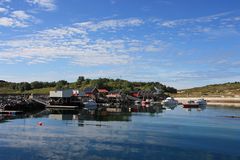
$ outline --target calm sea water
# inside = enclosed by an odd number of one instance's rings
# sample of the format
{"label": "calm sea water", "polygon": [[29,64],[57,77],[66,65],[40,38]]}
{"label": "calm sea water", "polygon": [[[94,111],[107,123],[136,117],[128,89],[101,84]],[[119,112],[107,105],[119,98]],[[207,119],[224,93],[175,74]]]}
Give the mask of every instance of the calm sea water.
{"label": "calm sea water", "polygon": [[[134,159],[139,160],[143,159],[152,160],[172,160],[176,159],[193,160],[210,160],[214,159],[219,160],[240,160],[240,118],[228,118],[224,116],[240,116],[240,109],[229,108],[225,107],[209,107],[202,111],[193,110],[187,111],[179,107],[172,110],[157,110],[158,113],[154,113],[154,109],[149,109],[142,110],[147,112],[117,115],[103,118],[97,118],[97,120],[92,117],[88,117],[66,114],[52,114],[37,118],[26,118],[1,121],[0,126],[0,160],[38,160],[42,159],[51,160],[79,159],[90,160],[107,160]],[[43,126],[36,125],[40,122],[44,123]]]}

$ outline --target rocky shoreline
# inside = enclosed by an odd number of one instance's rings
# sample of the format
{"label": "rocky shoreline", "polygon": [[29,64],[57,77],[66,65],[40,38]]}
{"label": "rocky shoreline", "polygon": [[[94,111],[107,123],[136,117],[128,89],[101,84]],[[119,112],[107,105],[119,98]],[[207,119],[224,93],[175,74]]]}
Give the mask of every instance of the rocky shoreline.
{"label": "rocky shoreline", "polygon": [[5,94],[1,94],[0,97],[0,109],[3,110],[13,110],[18,111],[31,112],[31,111],[44,109],[44,106],[36,103],[31,100],[28,99],[29,95],[12,95],[14,94],[9,95]]}

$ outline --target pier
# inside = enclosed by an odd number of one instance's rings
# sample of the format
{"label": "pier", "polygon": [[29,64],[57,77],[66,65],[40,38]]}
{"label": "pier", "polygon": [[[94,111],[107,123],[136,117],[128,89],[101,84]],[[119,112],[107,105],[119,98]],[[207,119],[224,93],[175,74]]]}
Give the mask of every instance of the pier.
{"label": "pier", "polygon": [[71,106],[57,105],[49,105],[47,106],[46,107],[46,108],[51,109],[56,109],[69,110],[74,110],[79,108],[79,106]]}
{"label": "pier", "polygon": [[72,110],[77,109],[80,107],[78,106],[63,105],[51,105],[46,101],[38,98],[32,95],[28,98],[35,102],[43,105],[48,109],[63,109]]}

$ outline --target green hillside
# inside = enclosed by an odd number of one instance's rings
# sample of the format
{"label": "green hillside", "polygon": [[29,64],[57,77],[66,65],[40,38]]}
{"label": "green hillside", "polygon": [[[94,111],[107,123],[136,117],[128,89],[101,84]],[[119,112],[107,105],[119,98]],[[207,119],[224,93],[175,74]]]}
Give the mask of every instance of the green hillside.
{"label": "green hillside", "polygon": [[233,96],[240,96],[240,82],[232,82],[234,83],[229,83],[219,84],[209,85],[201,87],[191,88],[192,89],[179,90],[177,94],[175,96],[179,97],[184,96]]}
{"label": "green hillside", "polygon": [[98,78],[100,79],[86,79],[82,76],[79,76],[76,82],[68,82],[64,80],[62,80],[55,82],[45,82],[35,81],[30,83],[28,82],[22,82],[18,83],[3,81],[5,80],[0,80],[0,94],[32,94],[30,93],[37,94],[48,94],[50,90],[55,90],[59,89],[70,88],[82,90],[87,87],[92,87],[103,88],[109,90],[121,90],[125,92],[127,92],[139,90],[146,90],[151,91],[155,90],[154,88],[156,87],[166,93],[176,93],[177,91],[175,88],[164,85],[158,82],[131,82],[126,80],[118,79]]}

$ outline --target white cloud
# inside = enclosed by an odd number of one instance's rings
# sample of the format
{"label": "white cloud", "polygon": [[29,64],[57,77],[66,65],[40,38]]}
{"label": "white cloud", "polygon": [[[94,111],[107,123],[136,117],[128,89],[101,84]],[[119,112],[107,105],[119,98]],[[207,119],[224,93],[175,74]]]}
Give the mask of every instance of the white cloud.
{"label": "white cloud", "polygon": [[172,28],[173,27],[192,24],[199,23],[210,23],[210,22],[218,20],[222,18],[223,17],[227,16],[232,13],[230,12],[223,12],[225,13],[221,13],[213,15],[212,15],[201,17],[185,19],[181,19],[173,20],[162,21],[158,22],[161,26],[166,27]]}
{"label": "white cloud", "polygon": [[81,28],[88,29],[86,30],[96,31],[102,29],[113,29],[113,30],[118,28],[122,28],[128,26],[138,26],[143,24],[144,23],[141,19],[135,18],[131,18],[127,19],[113,20],[107,20],[101,21],[96,23],[91,21],[79,23],[75,23],[75,25]]}
{"label": "white cloud", "polygon": [[[91,43],[79,46],[71,43],[76,40],[81,41],[81,39],[64,40],[64,39],[55,40],[50,37],[46,37],[48,38],[44,40],[36,38],[28,40],[27,39],[11,41],[4,45],[12,49],[8,49],[0,53],[0,57],[10,59],[14,59],[23,58],[29,61],[28,64],[43,63],[47,62],[50,60],[61,58],[65,58],[70,59],[71,63],[86,66],[108,65],[115,64],[125,64],[132,60],[129,55],[119,53],[122,51],[116,52],[112,52],[112,49],[116,51],[118,47],[115,41],[92,41]],[[124,44],[120,49],[123,50],[125,49]],[[84,44],[84,42],[81,43]],[[124,42],[119,42],[122,43]]]}
{"label": "white cloud", "polygon": [[144,47],[144,51],[147,52],[158,52],[158,53],[162,51],[169,46],[168,45],[168,44],[162,41],[158,40],[155,40],[150,43],[152,44],[149,44]]}
{"label": "white cloud", "polygon": [[15,18],[5,17],[1,17],[0,20],[0,26],[9,27],[14,27],[12,28],[17,27],[27,27],[29,25],[27,21],[25,21],[19,20]]}
{"label": "white cloud", "polygon": [[7,3],[11,2],[11,0],[0,0],[0,4]]}
{"label": "white cloud", "polygon": [[[161,41],[154,40],[141,40],[131,39],[126,37],[122,38],[97,38],[96,35],[103,31],[107,34],[113,30],[125,29],[131,27],[135,27],[143,24],[143,21],[139,19],[122,19],[118,20],[108,20],[97,22],[92,21],[79,23],[69,26],[52,28],[41,31],[34,34],[24,36],[21,38],[5,41],[0,41],[0,59],[5,59],[17,63],[17,59],[24,59],[28,64],[45,63],[58,59],[65,59],[71,63],[83,66],[115,65],[124,65],[133,61],[139,53],[152,52],[160,52],[168,46]],[[92,31],[95,33],[93,37],[91,35]]]}
{"label": "white cloud", "polygon": [[[10,2],[12,1],[10,0],[0,0],[0,15],[4,15],[2,16],[0,16],[0,26],[15,28],[20,27],[20,28],[27,27],[33,24],[38,22],[38,20],[33,16],[29,14],[24,10],[19,10],[21,9],[15,10],[14,8]],[[5,7],[2,7],[3,6]]]}
{"label": "white cloud", "polygon": [[12,18],[4,17],[0,17],[0,26],[3,26],[8,27],[13,25],[14,24],[14,20]]}
{"label": "white cloud", "polygon": [[28,4],[36,5],[45,10],[50,11],[51,11],[56,9],[55,0],[26,0],[26,2],[30,3]]}
{"label": "white cloud", "polygon": [[[15,62],[19,59],[23,58],[28,64],[45,63],[49,61],[54,60],[61,58],[67,59],[73,64],[85,66],[112,65],[117,65],[126,64],[132,61],[133,57],[129,53],[134,53],[139,51],[143,51],[145,47],[143,41],[139,42],[136,40],[124,38],[106,39],[97,38],[89,36],[89,33],[98,31],[99,30],[103,30],[106,32],[122,28],[127,27],[137,26],[143,23],[142,20],[136,19],[123,19],[121,20],[111,20],[96,22],[86,22],[75,24],[71,26],[62,27],[49,29],[41,31],[31,35],[27,35],[15,40],[1,41],[0,48],[1,46],[0,54],[0,58],[6,60],[6,59],[12,62]],[[135,46],[135,50],[131,49]],[[90,24],[92,25],[85,25]]]}
{"label": "white cloud", "polygon": [[[5,7],[0,7],[0,14],[2,14],[5,16],[1,16],[0,25],[1,26],[16,28],[17,27],[27,27],[40,21],[33,16],[28,13],[24,10],[19,10],[21,9],[15,10],[13,7],[10,2],[12,1],[10,0],[0,0],[0,5]],[[45,7],[45,9],[50,10],[54,8],[54,0],[25,0],[30,2],[27,3],[38,5],[44,7]]]}
{"label": "white cloud", "polygon": [[11,14],[11,16],[17,19],[22,20],[26,20],[32,17],[30,16],[32,15],[27,14],[26,12],[21,10],[16,10],[18,11],[13,11]]}
{"label": "white cloud", "polygon": [[[240,34],[238,19],[239,19],[239,13],[237,12],[223,12],[225,13],[220,13],[218,14],[201,17],[192,18],[186,19],[164,20],[160,19],[151,19],[151,22],[158,25],[162,30],[166,30],[161,34],[169,34],[169,37],[174,36],[178,36],[182,38],[184,37],[186,38],[189,36],[202,36],[203,34],[207,35],[208,39],[215,39],[220,37],[224,35],[225,36],[230,36],[234,34]],[[169,31],[171,32],[166,32]]]}
{"label": "white cloud", "polygon": [[5,13],[9,10],[8,9],[0,7],[0,13]]}

